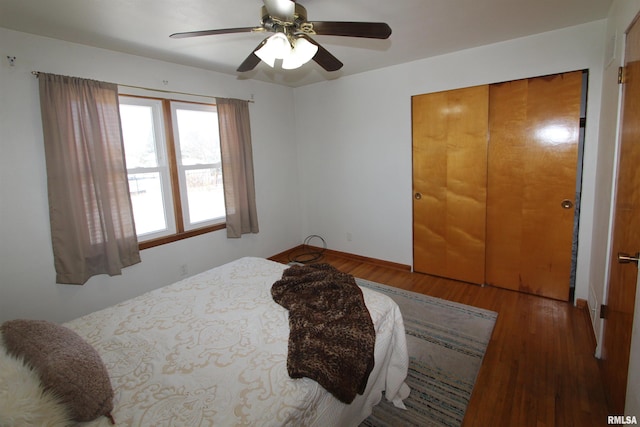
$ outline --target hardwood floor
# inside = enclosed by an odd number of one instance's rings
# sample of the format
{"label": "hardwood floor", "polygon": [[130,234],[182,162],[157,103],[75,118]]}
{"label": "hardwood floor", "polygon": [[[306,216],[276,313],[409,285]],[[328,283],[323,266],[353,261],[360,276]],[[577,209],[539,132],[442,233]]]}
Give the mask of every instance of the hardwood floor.
{"label": "hardwood floor", "polygon": [[[464,427],[477,426],[559,426],[606,426],[608,412],[597,360],[594,356],[594,341],[584,311],[568,303],[492,287],[483,287],[412,272],[392,264],[380,264],[374,260],[326,250],[319,262],[326,262],[345,272],[361,278],[498,312],[498,318],[465,416]],[[292,254],[300,254],[300,247],[271,257],[275,261],[286,263]]]}

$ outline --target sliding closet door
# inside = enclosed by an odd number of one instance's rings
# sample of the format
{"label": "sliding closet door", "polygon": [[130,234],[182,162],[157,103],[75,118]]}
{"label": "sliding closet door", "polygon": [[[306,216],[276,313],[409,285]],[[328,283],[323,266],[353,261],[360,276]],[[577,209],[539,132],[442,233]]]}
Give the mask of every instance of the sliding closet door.
{"label": "sliding closet door", "polygon": [[413,145],[413,185],[414,191],[413,208],[414,270],[420,272],[478,284],[484,283],[485,229],[487,163],[488,85],[416,96],[412,97]]}
{"label": "sliding closet door", "polygon": [[579,133],[582,71],[542,77],[490,85],[489,118],[490,139],[488,161],[486,280],[488,284],[562,300],[569,298]]}

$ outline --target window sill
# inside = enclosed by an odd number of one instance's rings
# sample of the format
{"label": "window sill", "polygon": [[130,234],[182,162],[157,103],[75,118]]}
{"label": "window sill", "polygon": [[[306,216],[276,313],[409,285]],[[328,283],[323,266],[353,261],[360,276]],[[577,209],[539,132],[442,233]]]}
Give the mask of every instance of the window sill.
{"label": "window sill", "polygon": [[219,230],[226,228],[226,223],[223,223],[214,225],[197,229],[186,231],[179,233],[167,236],[160,237],[155,239],[148,240],[143,242],[138,242],[139,250],[142,250],[158,246],[177,241],[200,235]]}

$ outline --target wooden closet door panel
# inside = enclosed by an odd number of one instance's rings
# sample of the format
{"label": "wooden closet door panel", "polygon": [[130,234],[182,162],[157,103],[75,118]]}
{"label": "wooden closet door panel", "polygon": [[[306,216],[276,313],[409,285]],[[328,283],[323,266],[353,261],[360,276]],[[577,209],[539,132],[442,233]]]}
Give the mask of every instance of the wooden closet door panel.
{"label": "wooden closet door panel", "polygon": [[[490,138],[488,160],[486,279],[488,284],[567,301],[569,296],[578,150],[580,123],[580,105],[582,85],[582,71],[490,85],[489,120]],[[571,203],[570,207],[563,207],[563,200]]]}
{"label": "wooden closet door panel", "polygon": [[414,248],[414,270],[421,272],[473,283],[484,284],[485,221],[488,106],[488,85],[416,96],[412,97],[413,141],[413,185],[414,189],[413,212]]}

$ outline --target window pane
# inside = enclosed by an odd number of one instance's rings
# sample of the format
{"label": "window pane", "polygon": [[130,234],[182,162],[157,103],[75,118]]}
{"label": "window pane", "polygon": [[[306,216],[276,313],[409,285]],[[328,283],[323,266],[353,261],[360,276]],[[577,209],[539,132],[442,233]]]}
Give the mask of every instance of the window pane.
{"label": "window pane", "polygon": [[181,160],[182,165],[210,164],[220,162],[220,155],[218,125],[217,113],[210,111],[179,109],[179,107],[176,112]]}
{"label": "window pane", "polygon": [[128,175],[129,181],[130,195],[133,207],[134,219],[136,226],[136,231],[138,236],[165,230],[167,229],[167,221],[165,215],[160,174],[156,172],[154,173],[140,173]]}
{"label": "window pane", "polygon": [[152,107],[147,106],[120,104],[121,120],[127,168],[154,167],[158,165],[153,123],[153,114]]}
{"label": "window pane", "polygon": [[189,214],[191,224],[225,217],[224,197],[222,181],[222,175],[220,166],[212,168],[189,170],[185,170],[187,189]]}

